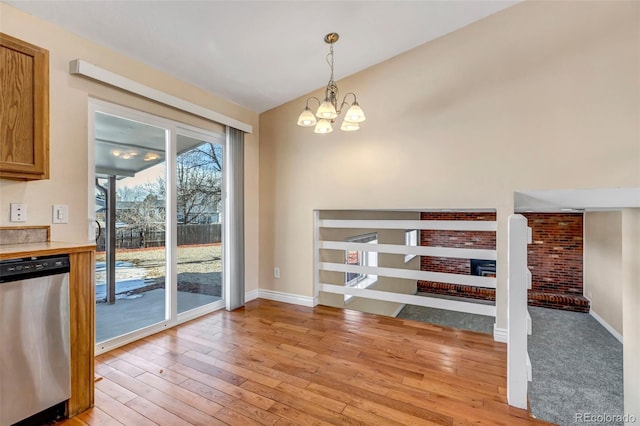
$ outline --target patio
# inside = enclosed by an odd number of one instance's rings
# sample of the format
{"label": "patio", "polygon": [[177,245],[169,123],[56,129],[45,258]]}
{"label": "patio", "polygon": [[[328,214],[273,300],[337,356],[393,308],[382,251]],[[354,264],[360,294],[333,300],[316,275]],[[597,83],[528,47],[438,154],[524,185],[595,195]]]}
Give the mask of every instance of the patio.
{"label": "patio", "polygon": [[[106,273],[104,253],[98,253],[96,261],[96,342],[101,342],[165,320],[165,247],[158,247],[150,249],[121,249],[116,251],[116,300],[114,304],[106,304]],[[222,246],[218,243],[212,244],[184,246],[178,247],[178,259],[177,294],[178,314],[222,299],[222,264],[221,260]]]}
{"label": "patio", "polygon": [[[164,288],[155,289],[117,300],[116,304],[96,303],[96,342],[101,342],[165,320],[165,292]],[[209,295],[178,291],[178,313],[183,312],[220,300],[222,297]]]}

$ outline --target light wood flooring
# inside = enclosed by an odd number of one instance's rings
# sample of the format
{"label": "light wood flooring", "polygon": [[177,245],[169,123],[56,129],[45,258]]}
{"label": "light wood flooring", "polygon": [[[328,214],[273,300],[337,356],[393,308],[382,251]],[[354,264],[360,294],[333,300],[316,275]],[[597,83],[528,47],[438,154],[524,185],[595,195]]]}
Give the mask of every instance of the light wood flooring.
{"label": "light wood flooring", "polygon": [[543,423],[528,417],[527,411],[509,407],[506,403],[506,345],[494,342],[489,335],[353,311],[322,307],[310,308],[259,299],[248,303],[245,308],[231,312],[219,311],[99,356],[96,361],[95,407],[61,424],[68,425],[244,425],[311,425],[344,424],[354,425],[495,424],[513,425]]}

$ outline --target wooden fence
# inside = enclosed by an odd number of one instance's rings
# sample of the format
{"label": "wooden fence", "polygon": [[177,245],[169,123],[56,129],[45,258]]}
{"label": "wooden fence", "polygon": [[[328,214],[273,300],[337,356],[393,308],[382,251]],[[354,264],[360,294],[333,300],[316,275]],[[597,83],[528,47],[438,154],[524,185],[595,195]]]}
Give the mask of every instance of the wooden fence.
{"label": "wooden fence", "polygon": [[[150,231],[144,232],[136,228],[127,228],[116,229],[116,249],[129,249],[153,247],[161,247],[165,245],[165,231]],[[188,245],[217,243],[222,241],[222,231],[220,222],[213,224],[186,224],[177,226],[177,233],[178,245]],[[101,234],[96,242],[98,251],[105,251],[105,230],[103,229]]]}

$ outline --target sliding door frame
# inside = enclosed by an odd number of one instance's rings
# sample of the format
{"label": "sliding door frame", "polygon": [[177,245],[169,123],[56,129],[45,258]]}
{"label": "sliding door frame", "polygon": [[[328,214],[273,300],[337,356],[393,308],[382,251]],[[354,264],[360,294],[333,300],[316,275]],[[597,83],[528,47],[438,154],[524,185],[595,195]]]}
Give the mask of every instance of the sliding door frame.
{"label": "sliding door frame", "polygon": [[[227,161],[228,139],[224,133],[219,133],[199,128],[131,108],[89,97],[88,111],[88,241],[94,241],[96,229],[95,220],[95,116],[98,112],[115,116],[166,129],[167,135],[165,140],[166,186],[167,195],[165,231],[166,266],[165,275],[165,320],[96,344],[95,354],[98,355],[163,330],[225,307],[230,281],[226,269],[229,235],[226,223],[233,213],[229,211],[229,203],[226,202],[230,175],[227,169],[232,165]],[[177,310],[177,217],[176,176],[177,134],[201,139],[206,142],[222,145],[223,165],[221,202],[223,206],[222,247],[222,300],[207,304],[179,314]],[[95,288],[92,296],[95,298]]]}

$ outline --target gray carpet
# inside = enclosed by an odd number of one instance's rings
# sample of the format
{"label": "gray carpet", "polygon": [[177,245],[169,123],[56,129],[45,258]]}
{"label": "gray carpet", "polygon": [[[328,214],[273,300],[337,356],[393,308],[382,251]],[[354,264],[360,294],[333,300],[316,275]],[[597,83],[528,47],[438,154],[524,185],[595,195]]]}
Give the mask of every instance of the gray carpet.
{"label": "gray carpet", "polygon": [[532,320],[532,334],[529,338],[529,355],[532,363],[533,380],[530,384],[529,395],[532,414],[536,417],[562,425],[576,424],[576,413],[623,415],[623,359],[622,344],[607,331],[589,314],[564,311],[534,307],[528,307]]}
{"label": "gray carpet", "polygon": [[[532,364],[533,381],[529,385],[530,410],[535,417],[561,425],[575,425],[576,413],[619,415],[623,413],[623,364],[622,344],[588,314],[533,307],[528,307],[532,320],[532,334],[529,338],[529,354]],[[416,306],[406,305],[397,317],[492,334],[494,318]]]}
{"label": "gray carpet", "polygon": [[462,313],[458,312],[412,305],[406,305],[397,316],[397,318],[409,319],[461,329],[475,331],[489,334],[493,334],[493,328],[495,320],[493,316],[488,316]]}

